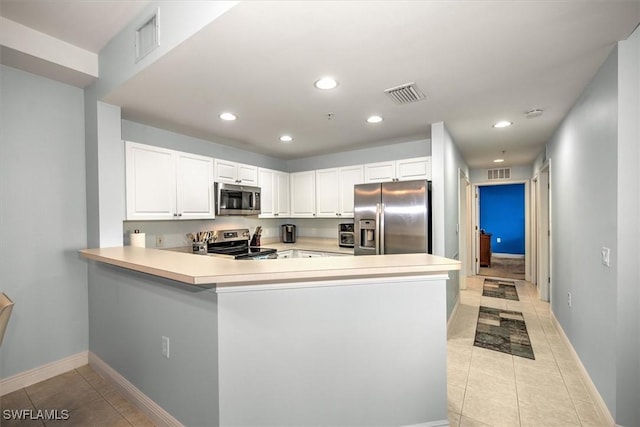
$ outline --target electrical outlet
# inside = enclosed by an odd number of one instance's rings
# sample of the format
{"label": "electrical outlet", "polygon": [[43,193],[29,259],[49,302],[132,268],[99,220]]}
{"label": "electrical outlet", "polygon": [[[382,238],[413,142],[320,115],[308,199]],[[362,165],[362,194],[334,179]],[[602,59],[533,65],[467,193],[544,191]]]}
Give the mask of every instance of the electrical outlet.
{"label": "electrical outlet", "polygon": [[162,354],[165,358],[169,359],[170,357],[170,342],[169,337],[163,336],[162,337]]}
{"label": "electrical outlet", "polygon": [[164,236],[162,235],[156,235],[156,247],[163,247],[164,245]]}
{"label": "electrical outlet", "polygon": [[567,295],[567,303],[569,307],[572,307],[572,296],[571,292],[568,292]]}

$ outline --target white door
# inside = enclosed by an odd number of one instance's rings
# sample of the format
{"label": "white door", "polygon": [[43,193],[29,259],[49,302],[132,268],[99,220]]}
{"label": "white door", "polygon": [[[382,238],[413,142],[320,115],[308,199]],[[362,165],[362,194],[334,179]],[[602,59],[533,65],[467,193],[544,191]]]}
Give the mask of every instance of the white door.
{"label": "white door", "polygon": [[275,171],[267,169],[260,168],[258,175],[259,185],[261,189],[261,212],[260,217],[267,217],[265,218],[273,217],[275,213],[275,190],[274,185],[275,179]]}
{"label": "white door", "polygon": [[541,300],[546,301],[550,301],[551,274],[550,256],[551,248],[550,244],[551,234],[550,207],[550,183],[549,168],[548,166],[540,172],[538,182],[539,191],[538,210],[538,272],[537,276],[538,280],[538,295]]}
{"label": "white door", "polygon": [[177,189],[176,193],[177,203],[177,216],[182,219],[210,219],[215,217],[214,211],[213,188],[213,158],[180,152],[176,154],[177,160]]}
{"label": "white door", "polygon": [[289,173],[277,171],[275,175],[274,189],[276,194],[275,215],[278,216],[285,217],[290,216],[290,182]]}
{"label": "white door", "polygon": [[237,167],[237,163],[219,159],[215,159],[215,181],[220,182],[234,184],[238,184]]}
{"label": "white door", "polygon": [[431,179],[431,157],[421,157],[419,158],[415,158],[399,160],[396,163],[396,176],[399,181],[415,180],[422,179]]}
{"label": "white door", "polygon": [[238,184],[250,186],[258,186],[258,168],[255,166],[243,164],[237,164],[237,174]]}
{"label": "white door", "polygon": [[316,212],[318,217],[335,217],[339,216],[340,207],[339,206],[340,195],[339,186],[339,171],[338,168],[315,170],[316,194]]}
{"label": "white door", "polygon": [[383,182],[387,182],[395,180],[396,176],[396,161],[391,161],[389,162],[385,162],[373,163],[364,165],[365,181],[367,183]]}
{"label": "white door", "polygon": [[364,168],[361,164],[356,166],[340,168],[339,172],[340,204],[340,216],[348,218],[354,218],[354,187],[355,185],[364,183]]}
{"label": "white door", "polygon": [[176,214],[176,178],[174,156],[175,151],[126,141],[126,216],[128,220],[173,219]]}
{"label": "white door", "polygon": [[291,206],[291,216],[296,217],[316,217],[315,175],[315,171],[306,171],[303,172],[290,173],[290,192],[291,196],[290,200]]}

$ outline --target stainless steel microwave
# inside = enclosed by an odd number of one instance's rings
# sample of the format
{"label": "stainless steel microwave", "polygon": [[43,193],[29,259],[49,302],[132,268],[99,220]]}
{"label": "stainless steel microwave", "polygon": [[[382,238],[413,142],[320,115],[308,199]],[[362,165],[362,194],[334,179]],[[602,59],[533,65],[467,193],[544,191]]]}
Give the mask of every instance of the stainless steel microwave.
{"label": "stainless steel microwave", "polygon": [[260,198],[261,189],[258,187],[220,183],[216,182],[214,186],[216,211],[216,215],[223,216],[228,216],[239,215],[244,216],[259,215],[261,208],[261,196]]}

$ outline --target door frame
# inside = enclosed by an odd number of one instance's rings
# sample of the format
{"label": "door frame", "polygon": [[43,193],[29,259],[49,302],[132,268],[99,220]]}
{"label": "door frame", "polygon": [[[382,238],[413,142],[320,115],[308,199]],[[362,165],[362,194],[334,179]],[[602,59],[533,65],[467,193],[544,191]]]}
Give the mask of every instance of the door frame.
{"label": "door frame", "polygon": [[479,224],[480,220],[480,210],[479,187],[488,186],[519,184],[524,184],[524,206],[525,228],[525,280],[530,282],[532,269],[531,260],[532,243],[531,214],[531,180],[526,179],[524,180],[487,181],[477,182],[473,184],[473,192],[475,195],[475,203],[473,203],[472,221],[473,219],[472,229],[474,232],[474,242],[473,246],[475,263],[473,271],[475,275],[479,274],[480,267],[479,262],[480,244],[480,240],[479,236],[480,230]]}
{"label": "door frame", "polygon": [[458,222],[457,226],[458,240],[458,257],[461,263],[461,269],[459,275],[459,287],[462,291],[467,288],[467,278],[470,272],[474,272],[472,243],[473,239],[472,235],[471,218],[471,205],[472,199],[471,194],[471,183],[465,172],[459,168],[458,193],[459,197],[458,204]]}
{"label": "door frame", "polygon": [[551,302],[552,288],[552,229],[552,216],[551,161],[549,158],[542,166],[534,178],[537,183],[536,190],[536,266],[535,264],[537,282],[538,296],[541,300]]}

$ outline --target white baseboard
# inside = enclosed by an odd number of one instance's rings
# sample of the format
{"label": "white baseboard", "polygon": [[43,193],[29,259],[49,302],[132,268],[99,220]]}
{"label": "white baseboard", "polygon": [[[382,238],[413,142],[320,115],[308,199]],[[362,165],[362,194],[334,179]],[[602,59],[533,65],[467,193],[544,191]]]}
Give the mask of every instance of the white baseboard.
{"label": "white baseboard", "polygon": [[120,374],[112,368],[95,354],[91,352],[89,354],[89,363],[93,369],[111,383],[130,401],[149,416],[156,426],[163,427],[184,427],[184,425],[147,396]]}
{"label": "white baseboard", "polygon": [[583,382],[597,409],[600,413],[607,421],[607,426],[616,426],[615,421],[605,402],[600,394],[583,364],[554,314],[551,311],[551,317],[553,324],[559,333],[560,336],[568,348],[574,360],[579,368]]}
{"label": "white baseboard", "polygon": [[434,421],[416,424],[404,426],[402,427],[449,427],[450,425],[449,421],[447,420],[437,420],[439,421]]}
{"label": "white baseboard", "polygon": [[492,257],[499,258],[505,258],[520,259],[524,259],[525,257],[525,255],[519,254],[501,253],[497,253],[493,252],[491,255]]}
{"label": "white baseboard", "polygon": [[84,351],[67,357],[15,375],[0,380],[0,397],[12,392],[29,386],[56,376],[85,365],[88,363],[88,352]]}

